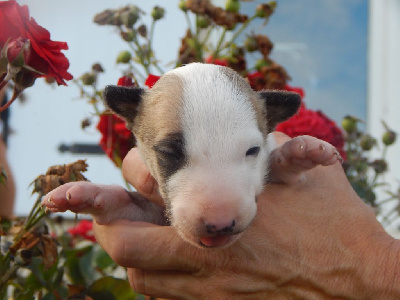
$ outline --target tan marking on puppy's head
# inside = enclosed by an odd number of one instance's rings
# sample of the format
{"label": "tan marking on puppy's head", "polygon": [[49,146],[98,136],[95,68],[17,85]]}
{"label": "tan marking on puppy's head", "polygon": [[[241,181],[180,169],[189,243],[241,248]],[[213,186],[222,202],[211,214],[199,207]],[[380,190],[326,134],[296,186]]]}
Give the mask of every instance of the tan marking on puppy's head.
{"label": "tan marking on puppy's head", "polygon": [[152,153],[153,151],[152,147],[162,140],[173,134],[181,133],[181,120],[180,115],[182,104],[183,83],[181,78],[175,74],[167,73],[159,79],[159,80],[152,88],[144,93],[137,117],[132,128],[133,133],[138,141],[138,145],[141,150],[142,155],[152,174],[160,184],[160,171],[158,167],[156,156]]}

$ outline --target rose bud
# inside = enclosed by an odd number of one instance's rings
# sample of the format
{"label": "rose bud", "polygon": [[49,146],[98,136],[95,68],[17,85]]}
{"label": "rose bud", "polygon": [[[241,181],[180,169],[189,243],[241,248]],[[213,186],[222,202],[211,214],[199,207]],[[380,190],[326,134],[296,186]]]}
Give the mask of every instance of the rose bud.
{"label": "rose bud", "polygon": [[382,142],[387,146],[392,145],[396,140],[397,135],[394,131],[388,130],[383,134],[382,138]]}
{"label": "rose bud", "polygon": [[356,131],[357,129],[357,124],[358,120],[354,117],[350,116],[346,116],[342,121],[342,128],[348,133],[352,133]]}
{"label": "rose bud", "polygon": [[13,79],[14,83],[15,83],[14,90],[23,91],[24,89],[32,86],[37,78],[41,76],[41,74],[22,68],[16,75]]}
{"label": "rose bud", "polygon": [[187,5],[187,1],[185,0],[181,0],[179,3],[179,7],[182,11],[186,12],[188,10]]}
{"label": "rose bud", "polygon": [[130,52],[128,51],[122,51],[122,53],[121,51],[117,57],[117,63],[122,63],[126,64],[129,63],[132,57]]}
{"label": "rose bud", "polygon": [[131,5],[129,10],[125,10],[120,13],[119,16],[120,22],[128,28],[132,28],[139,18],[139,14],[140,10],[136,7],[137,6]]}
{"label": "rose bud", "polygon": [[136,31],[131,29],[126,30],[128,31],[123,31],[121,32],[121,36],[124,41],[131,42],[135,39],[136,35]]}
{"label": "rose bud", "polygon": [[205,16],[198,16],[197,20],[196,21],[197,26],[202,29],[207,28],[210,24],[209,19]]}
{"label": "rose bud", "polygon": [[165,9],[161,7],[157,6],[155,6],[152,11],[151,14],[151,15],[155,22],[156,21],[163,18],[165,14]]}
{"label": "rose bud", "polygon": [[372,136],[368,134],[364,134],[360,139],[360,145],[363,150],[368,151],[372,149],[376,144],[376,139],[372,137]]}
{"label": "rose bud", "polygon": [[377,174],[379,174],[383,173],[387,171],[387,166],[388,168],[386,161],[381,159],[377,159],[370,163],[370,164]]}
{"label": "rose bud", "polygon": [[259,71],[264,67],[268,66],[270,64],[264,59],[260,59],[256,61],[255,68]]}
{"label": "rose bud", "polygon": [[96,72],[97,73],[103,73],[104,71],[104,70],[101,64],[100,63],[96,63],[92,65],[92,71]]}
{"label": "rose bud", "polygon": [[256,17],[262,18],[266,18],[270,16],[274,11],[277,5],[276,1],[271,1],[271,2],[264,4],[259,4],[256,8],[256,14],[255,12]]}
{"label": "rose bud", "polygon": [[240,5],[239,0],[227,0],[225,3],[225,7],[226,11],[234,13],[237,13],[239,11],[240,7]]}
{"label": "rose bud", "polygon": [[81,128],[84,129],[90,126],[91,124],[91,120],[88,118],[84,118],[86,119],[82,120],[81,124]]}
{"label": "rose bud", "polygon": [[96,80],[96,78],[95,74],[94,74],[90,72],[86,72],[88,73],[84,73],[81,77],[81,80],[83,84],[89,86],[93,84]]}
{"label": "rose bud", "polygon": [[23,67],[28,60],[31,52],[30,41],[30,40],[23,37],[19,37],[18,39],[15,39],[11,41],[5,46],[4,51],[5,49],[7,59],[10,64],[15,67]]}
{"label": "rose bud", "polygon": [[143,24],[141,25],[137,28],[137,32],[140,33],[138,34],[144,38],[148,37],[147,36],[147,29],[146,25]]}
{"label": "rose bud", "polygon": [[258,45],[257,40],[253,37],[255,36],[248,36],[244,42],[244,46],[247,51],[249,52],[253,52],[257,50],[258,49]]}

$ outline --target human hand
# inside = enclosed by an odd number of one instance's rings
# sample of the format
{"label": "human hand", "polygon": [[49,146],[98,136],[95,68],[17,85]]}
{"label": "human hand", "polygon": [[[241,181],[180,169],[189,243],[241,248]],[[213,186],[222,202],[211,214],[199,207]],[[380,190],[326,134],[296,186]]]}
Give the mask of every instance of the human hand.
{"label": "human hand", "polygon": [[[257,216],[252,224],[231,247],[220,249],[200,249],[189,244],[180,238],[173,227],[162,227],[147,223],[118,220],[106,226],[95,224],[94,229],[98,241],[118,264],[128,267],[128,274],[133,289],[138,292],[158,297],[181,299],[202,299],[206,298],[221,299],[233,298],[260,299],[290,299],[297,298],[310,299],[343,298],[376,299],[385,295],[389,300],[390,287],[394,274],[387,266],[389,262],[397,262],[398,245],[385,232],[377,221],[372,210],[363,203],[352,189],[339,163],[328,167],[317,167],[309,171],[305,181],[288,184],[269,184],[259,197]],[[156,184],[140,161],[137,152],[132,151],[124,163],[123,170],[127,180],[146,196],[154,201],[162,201],[156,190]],[[280,143],[288,139],[278,135]]]}

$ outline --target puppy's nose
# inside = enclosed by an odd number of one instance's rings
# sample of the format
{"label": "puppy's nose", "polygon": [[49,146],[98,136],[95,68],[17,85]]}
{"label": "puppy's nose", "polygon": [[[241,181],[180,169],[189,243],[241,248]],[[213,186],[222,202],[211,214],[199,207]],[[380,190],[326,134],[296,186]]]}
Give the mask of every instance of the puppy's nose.
{"label": "puppy's nose", "polygon": [[237,221],[233,220],[228,223],[223,224],[213,223],[205,223],[205,224],[207,231],[208,234],[227,234],[232,233],[236,224],[236,222]]}

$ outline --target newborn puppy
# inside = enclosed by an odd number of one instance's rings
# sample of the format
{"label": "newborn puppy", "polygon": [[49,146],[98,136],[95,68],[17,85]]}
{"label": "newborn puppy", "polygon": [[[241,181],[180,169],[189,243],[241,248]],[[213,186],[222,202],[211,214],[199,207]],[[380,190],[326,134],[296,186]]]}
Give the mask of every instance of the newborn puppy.
{"label": "newborn puppy", "polygon": [[[261,193],[266,182],[300,180],[304,172],[318,164],[327,165],[335,163],[339,157],[334,147],[318,139],[306,136],[296,138],[278,148],[268,135],[278,123],[287,119],[297,112],[301,102],[299,94],[281,91],[269,91],[255,92],[241,76],[229,68],[208,64],[193,63],[166,73],[150,90],[113,86],[107,86],[104,92],[104,99],[108,107],[124,119],[137,140],[137,146],[143,159],[159,186],[159,191],[165,201],[165,210],[141,198],[131,196],[120,187],[112,186],[101,186],[86,182],[72,183],[59,187],[44,198],[43,203],[53,212],[68,210],[91,214],[99,224],[122,218],[159,224],[171,223],[185,240],[200,247],[217,247],[229,245],[250,225],[257,212],[257,195]],[[276,165],[269,169],[270,163]]]}

